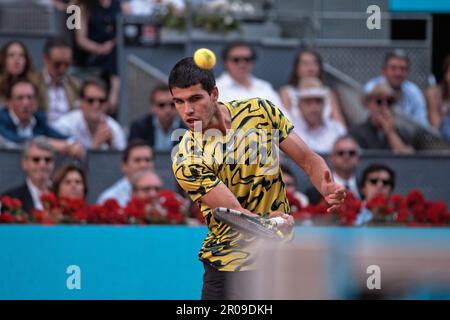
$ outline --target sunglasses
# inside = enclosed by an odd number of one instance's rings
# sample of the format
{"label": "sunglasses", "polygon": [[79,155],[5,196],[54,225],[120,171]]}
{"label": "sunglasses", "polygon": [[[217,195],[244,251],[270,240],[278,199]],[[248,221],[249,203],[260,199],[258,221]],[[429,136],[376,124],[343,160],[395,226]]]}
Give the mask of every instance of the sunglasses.
{"label": "sunglasses", "polygon": [[353,157],[359,154],[358,153],[356,150],[338,150],[334,152],[336,153],[335,154],[340,157],[343,157],[345,155],[349,155],[347,156]]}
{"label": "sunglasses", "polygon": [[46,162],[45,163],[45,164],[49,164],[53,162],[55,160],[51,157],[39,157],[35,156],[37,157],[30,157],[30,159],[31,159],[33,163],[37,164],[41,162],[42,161]]}
{"label": "sunglasses", "polygon": [[68,68],[69,67],[71,63],[66,61],[56,61],[52,62],[53,66],[57,69],[61,68],[62,67]]}
{"label": "sunglasses", "polygon": [[250,63],[254,61],[254,58],[252,57],[229,57],[228,60],[236,64],[240,63],[241,62]]}
{"label": "sunglasses", "polygon": [[372,185],[376,185],[380,182],[382,182],[383,186],[392,186],[392,180],[390,179],[373,178],[372,178],[368,180]]}
{"label": "sunglasses", "polygon": [[394,99],[390,98],[384,99],[386,98],[378,98],[374,99],[375,103],[379,106],[386,105],[390,107],[391,106],[394,104]]}
{"label": "sunglasses", "polygon": [[159,192],[161,189],[161,187],[157,186],[141,186],[139,187],[140,186],[136,187],[136,191],[143,192],[148,192],[152,190],[157,191],[155,192]]}
{"label": "sunglasses", "polygon": [[158,108],[162,109],[166,107],[167,106],[169,106],[173,108],[175,107],[175,103],[171,101],[169,103],[169,101],[167,102],[155,102],[155,104]]}
{"label": "sunglasses", "polygon": [[97,102],[101,104],[103,104],[107,102],[107,98],[97,98],[89,97],[85,97],[84,99],[87,103],[91,104],[95,104],[93,103]]}
{"label": "sunglasses", "polygon": [[20,95],[12,97],[13,99],[17,101],[21,101],[26,99],[29,100],[33,100],[35,99],[35,95]]}

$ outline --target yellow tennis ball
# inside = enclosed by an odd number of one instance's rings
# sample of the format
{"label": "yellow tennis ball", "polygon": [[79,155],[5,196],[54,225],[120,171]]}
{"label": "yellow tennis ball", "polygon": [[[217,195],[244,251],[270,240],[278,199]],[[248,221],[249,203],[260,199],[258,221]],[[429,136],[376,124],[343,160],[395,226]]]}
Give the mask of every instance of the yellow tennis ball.
{"label": "yellow tennis ball", "polygon": [[201,48],[201,49],[196,50],[194,54],[194,61],[198,67],[205,69],[211,69],[215,66],[216,62],[216,57],[213,51],[210,50],[205,48]]}

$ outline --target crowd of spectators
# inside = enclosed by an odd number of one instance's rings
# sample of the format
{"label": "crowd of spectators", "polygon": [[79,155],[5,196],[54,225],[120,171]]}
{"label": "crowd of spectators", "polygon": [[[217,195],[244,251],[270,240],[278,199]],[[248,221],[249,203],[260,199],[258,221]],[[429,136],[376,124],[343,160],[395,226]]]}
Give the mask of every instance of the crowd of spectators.
{"label": "crowd of spectators", "polygon": [[[82,28],[75,32],[73,44],[63,38],[55,37],[47,40],[43,48],[42,71],[33,68],[33,58],[22,41],[13,40],[4,44],[0,50],[0,148],[22,148],[21,167],[27,175],[24,183],[3,193],[10,197],[20,199],[26,212],[45,209],[40,199],[43,194],[53,192],[57,197],[86,199],[88,192],[85,162],[87,152],[91,150],[115,150],[123,152],[120,167],[123,177],[99,195],[98,204],[114,199],[123,208],[135,197],[148,200],[156,205],[165,183],[155,170],[154,152],[170,152],[177,142],[172,139],[173,130],[187,128],[178,116],[169,88],[165,83],[149,92],[148,112],[126,124],[121,124],[116,120],[121,82],[117,72],[117,41],[116,18],[119,13],[131,13],[146,4],[141,1],[99,0],[77,2],[82,10]],[[389,194],[394,188],[395,174],[390,168],[375,164],[365,170],[360,184],[355,174],[362,151],[372,149],[383,149],[402,154],[412,154],[421,148],[415,131],[401,126],[397,121],[397,114],[404,116],[419,127],[429,129],[437,136],[450,142],[450,56],[445,60],[442,81],[424,92],[408,78],[412,62],[404,50],[395,50],[386,54],[380,74],[365,84],[361,101],[369,116],[364,123],[350,123],[346,118],[338,93],[326,83],[321,55],[311,48],[301,50],[295,57],[288,80],[278,91],[268,81],[254,76],[253,69],[258,53],[252,45],[243,41],[236,41],[224,46],[222,53],[224,71],[217,79],[220,101],[259,97],[267,99],[280,108],[294,126],[295,132],[316,152],[328,155],[335,180],[342,184],[358,198],[367,199],[378,193]],[[315,189],[295,190],[295,177],[287,167],[283,169],[286,187],[303,205],[320,203],[321,197]],[[90,73],[81,80],[71,73],[75,58],[79,67]],[[61,11],[72,1],[54,1]],[[55,157],[64,157],[67,161],[55,169]],[[362,215],[357,222],[363,224],[368,215]],[[162,5],[156,0],[153,6]]]}

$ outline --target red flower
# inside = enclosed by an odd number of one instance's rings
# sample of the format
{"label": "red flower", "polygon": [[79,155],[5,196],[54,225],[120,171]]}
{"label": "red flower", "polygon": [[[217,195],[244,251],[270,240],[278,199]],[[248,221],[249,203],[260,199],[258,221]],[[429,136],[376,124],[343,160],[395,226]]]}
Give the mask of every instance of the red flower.
{"label": "red flower", "polygon": [[2,196],[0,201],[1,201],[3,207],[8,207],[6,208],[12,209],[14,205],[13,206],[13,201],[9,196],[5,195],[3,196]]}
{"label": "red flower", "polygon": [[445,224],[447,221],[447,215],[448,213],[446,204],[442,201],[437,201],[439,202],[430,203],[426,211],[425,215],[426,215],[428,221],[434,224],[440,225],[441,224]]}
{"label": "red flower", "polygon": [[45,193],[41,195],[41,200],[43,204],[44,208],[48,209],[52,209],[57,207],[59,206],[59,202],[58,199],[54,193]]}
{"label": "red flower", "polygon": [[[0,214],[0,223],[14,223],[14,217],[8,212],[4,212]],[[2,202],[3,204],[3,199]]]}
{"label": "red flower", "polygon": [[406,198],[407,206],[410,207],[411,207],[417,204],[424,204],[425,202],[425,198],[422,192],[416,189],[410,191]]}

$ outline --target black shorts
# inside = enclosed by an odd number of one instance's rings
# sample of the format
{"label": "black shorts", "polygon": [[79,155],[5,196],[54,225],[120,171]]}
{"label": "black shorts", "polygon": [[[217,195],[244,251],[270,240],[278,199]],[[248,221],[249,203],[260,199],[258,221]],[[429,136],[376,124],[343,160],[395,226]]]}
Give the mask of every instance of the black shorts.
{"label": "black shorts", "polygon": [[249,289],[248,284],[254,274],[254,271],[237,271],[233,272],[225,271],[220,271],[212,267],[208,264],[204,262],[204,267],[205,271],[203,277],[202,300],[242,300],[249,299],[248,291]]}

